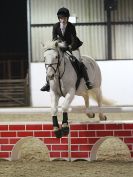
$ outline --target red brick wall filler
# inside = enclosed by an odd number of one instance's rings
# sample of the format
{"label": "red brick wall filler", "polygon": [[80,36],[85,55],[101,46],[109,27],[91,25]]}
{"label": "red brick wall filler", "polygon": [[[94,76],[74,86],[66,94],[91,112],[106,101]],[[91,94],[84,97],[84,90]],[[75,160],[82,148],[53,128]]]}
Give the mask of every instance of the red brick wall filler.
{"label": "red brick wall filler", "polygon": [[55,137],[52,128],[52,124],[48,122],[43,123],[41,122],[17,122],[12,123],[8,122],[0,122],[0,158],[11,160],[15,160],[19,159],[19,152],[23,143],[28,141],[29,137],[34,137],[40,139],[47,147],[49,151],[50,160],[59,159],[63,159],[69,161],[73,161],[78,159],[82,159],[90,161],[96,160],[96,154],[99,147],[103,141],[109,137],[117,137],[123,141],[127,146],[129,150],[131,161],[133,157],[133,121],[107,121],[105,122],[82,122],[78,123],[72,122],[70,124],[70,132],[69,136],[63,137],[59,139]]}

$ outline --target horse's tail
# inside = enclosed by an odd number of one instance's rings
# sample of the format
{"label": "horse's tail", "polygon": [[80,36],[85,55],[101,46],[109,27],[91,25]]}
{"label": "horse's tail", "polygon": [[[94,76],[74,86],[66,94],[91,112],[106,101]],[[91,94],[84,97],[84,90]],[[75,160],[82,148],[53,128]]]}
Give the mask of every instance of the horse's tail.
{"label": "horse's tail", "polygon": [[[102,104],[106,106],[111,106],[115,105],[116,101],[109,99],[103,96],[102,95],[101,100]],[[89,94],[92,99],[97,102],[97,100],[95,92],[92,92],[91,90],[90,94]]]}
{"label": "horse's tail", "polygon": [[115,105],[115,101],[104,97],[102,97],[102,104],[106,106],[111,106]]}

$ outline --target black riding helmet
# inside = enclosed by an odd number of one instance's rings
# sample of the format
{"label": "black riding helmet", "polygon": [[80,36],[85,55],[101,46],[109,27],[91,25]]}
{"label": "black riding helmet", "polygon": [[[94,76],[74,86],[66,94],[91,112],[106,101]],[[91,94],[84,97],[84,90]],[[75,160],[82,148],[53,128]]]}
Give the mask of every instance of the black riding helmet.
{"label": "black riding helmet", "polygon": [[68,9],[63,7],[59,9],[57,13],[58,18],[62,17],[66,17],[69,18],[70,14]]}

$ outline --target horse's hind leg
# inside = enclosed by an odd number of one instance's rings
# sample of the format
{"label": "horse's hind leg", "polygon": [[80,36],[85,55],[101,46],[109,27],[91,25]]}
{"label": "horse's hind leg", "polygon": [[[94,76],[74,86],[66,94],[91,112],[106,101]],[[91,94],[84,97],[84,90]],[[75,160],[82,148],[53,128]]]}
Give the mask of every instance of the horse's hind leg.
{"label": "horse's hind leg", "polygon": [[[98,104],[99,109],[102,105],[102,92],[100,88],[96,88],[95,92],[96,94],[96,100]],[[99,113],[99,117],[101,121],[103,120],[107,120],[106,114],[105,116],[102,112],[101,110]]]}
{"label": "horse's hind leg", "polygon": [[87,91],[87,93],[83,95],[83,96],[85,103],[86,111],[86,115],[90,118],[94,118],[95,117],[95,113],[91,112],[88,113],[89,103],[89,93]]}

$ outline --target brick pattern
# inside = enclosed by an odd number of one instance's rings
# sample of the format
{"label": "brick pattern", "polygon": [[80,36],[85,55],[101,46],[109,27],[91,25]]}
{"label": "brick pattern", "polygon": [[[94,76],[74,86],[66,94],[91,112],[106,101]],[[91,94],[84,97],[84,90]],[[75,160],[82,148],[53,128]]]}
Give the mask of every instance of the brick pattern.
{"label": "brick pattern", "polygon": [[81,123],[70,123],[70,133],[68,137],[63,137],[59,139],[54,136],[53,128],[51,123],[26,123],[22,122],[17,124],[5,123],[1,123],[0,128],[0,158],[10,159],[11,152],[14,146],[17,142],[19,140],[25,137],[29,136],[38,138],[43,141],[46,145],[49,151],[51,160],[60,158],[73,161],[73,160],[80,159],[91,160],[92,151],[93,147],[97,144],[97,141],[102,139],[104,137],[113,136],[118,137],[125,143],[126,143],[129,149],[131,156],[132,159],[133,157],[133,122],[107,122],[109,121],[102,123],[87,123],[89,122]]}
{"label": "brick pattern", "polygon": [[32,136],[30,137],[35,137],[43,141],[46,145],[49,151],[51,160],[57,158],[63,158],[67,160],[68,160],[68,137],[64,137],[61,139],[57,139],[54,135],[53,128],[51,123],[43,123],[45,124],[39,123],[33,123],[9,124],[5,124],[1,123],[4,125],[0,125],[0,158],[10,159],[11,152],[14,146],[17,142],[19,140],[25,137]]}
{"label": "brick pattern", "polygon": [[131,155],[131,158],[133,158],[133,122],[113,122],[113,123],[106,121],[108,122],[100,123],[84,123],[86,124],[78,123],[80,124],[71,123],[70,128],[71,129],[70,133],[71,139],[70,138],[71,144],[71,159],[72,161],[78,159],[92,160],[91,159],[92,148],[94,148],[94,145],[99,146],[95,144],[98,142],[96,141],[100,140],[105,137],[109,137],[112,136],[120,138],[124,143],[126,143]]}

